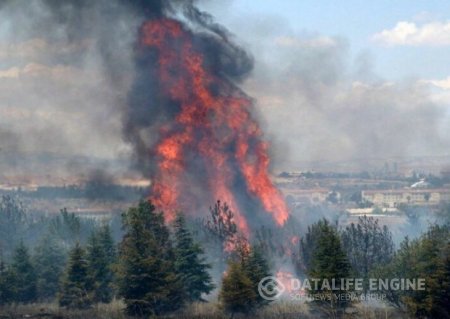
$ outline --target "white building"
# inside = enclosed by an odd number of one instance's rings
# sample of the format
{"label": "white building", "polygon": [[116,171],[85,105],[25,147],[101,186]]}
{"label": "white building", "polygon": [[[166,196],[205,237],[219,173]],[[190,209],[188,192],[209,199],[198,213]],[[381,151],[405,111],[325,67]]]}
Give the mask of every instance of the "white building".
{"label": "white building", "polygon": [[396,207],[400,204],[421,205],[436,205],[444,201],[450,201],[450,189],[416,189],[379,190],[370,190],[362,191],[362,198],[378,206],[385,207]]}

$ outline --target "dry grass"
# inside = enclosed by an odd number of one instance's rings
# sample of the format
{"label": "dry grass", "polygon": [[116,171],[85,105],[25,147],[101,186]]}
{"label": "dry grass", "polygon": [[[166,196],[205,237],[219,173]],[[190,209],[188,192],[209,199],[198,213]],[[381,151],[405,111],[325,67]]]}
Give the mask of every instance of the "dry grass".
{"label": "dry grass", "polygon": [[376,308],[360,304],[356,308],[358,312],[358,316],[352,318],[371,319],[408,319],[408,315],[395,308],[391,307],[387,307],[381,308],[383,307]]}
{"label": "dry grass", "polygon": [[47,304],[13,305],[1,308],[0,311],[0,319],[38,318],[53,319],[129,319],[123,312],[124,305],[122,301],[118,300],[115,300],[108,304],[99,304],[92,308],[84,310],[71,310],[60,308],[56,303]]}
{"label": "dry grass", "polygon": [[[131,319],[123,313],[124,305],[122,301],[116,300],[109,304],[100,304],[93,308],[86,310],[67,310],[59,307],[55,304],[40,304],[13,306],[4,307],[0,309],[0,319],[38,318],[49,319]],[[233,317],[236,319],[253,318],[258,319],[292,319],[303,318],[307,319],[320,318],[332,318],[335,316],[329,315],[321,315],[317,312],[312,312],[310,308],[307,304],[301,302],[283,301],[278,301],[249,315],[237,314]],[[227,319],[231,317],[227,314],[224,314],[216,302],[208,303],[195,303],[178,312],[163,318],[190,319]],[[392,308],[375,308],[366,306],[359,304],[352,308],[350,312],[343,315],[343,319],[405,319],[409,317]]]}
{"label": "dry grass", "polygon": [[[325,318],[331,318],[336,317],[330,314],[321,314],[311,311],[309,305],[303,302],[283,301],[278,301],[249,315],[237,314],[233,317],[236,319],[252,318],[259,319],[295,319],[302,318],[306,319]],[[365,306],[360,303],[351,308],[349,312],[343,315],[342,319],[408,319],[406,315],[393,308],[377,308]],[[196,303],[191,305],[182,311],[166,318],[195,319],[227,319],[231,317],[223,313],[217,303],[213,302],[209,303]]]}

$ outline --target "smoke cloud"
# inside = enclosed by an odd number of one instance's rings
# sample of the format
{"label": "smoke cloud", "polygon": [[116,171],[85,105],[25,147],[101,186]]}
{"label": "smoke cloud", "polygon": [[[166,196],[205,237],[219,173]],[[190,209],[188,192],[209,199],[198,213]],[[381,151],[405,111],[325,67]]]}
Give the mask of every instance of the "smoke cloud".
{"label": "smoke cloud", "polygon": [[[419,78],[407,78],[394,82],[386,80],[375,72],[375,61],[369,52],[352,53],[351,45],[344,37],[328,36],[310,32],[294,30],[279,17],[243,16],[235,17],[232,13],[219,16],[220,20],[234,32],[238,32],[240,38],[252,52],[256,52],[254,73],[245,84],[245,89],[258,103],[269,133],[276,148],[274,164],[280,169],[292,168],[304,169],[308,166],[318,166],[322,163],[350,162],[354,169],[368,169],[367,165],[371,159],[382,159],[402,157],[448,155],[450,145],[449,130],[450,118],[449,114],[450,99],[443,99],[443,92],[437,92]],[[206,8],[212,12],[223,12],[224,8],[216,2]]]}
{"label": "smoke cloud", "polygon": [[[129,91],[138,90],[132,80],[139,76],[135,62],[135,41],[138,27],[144,19],[165,14],[181,16],[201,35],[195,40],[210,53],[211,63],[234,83],[240,82],[260,106],[259,117],[264,120],[274,147],[275,165],[280,168],[306,161],[361,159],[409,155],[449,154],[448,105],[443,101],[434,100],[428,85],[412,78],[401,83],[389,83],[374,73],[370,56],[362,53],[356,60],[351,57],[348,43],[342,38],[295,32],[280,19],[268,17],[263,19],[249,16],[235,21],[233,15],[216,2],[200,2],[199,7],[207,7],[236,33],[255,58],[232,43],[232,34],[195,6],[193,1],[109,1],[3,0],[0,5],[0,170],[9,174],[76,174],[106,163],[113,173],[128,174],[130,161],[134,163],[133,169],[147,173],[150,159],[146,150],[156,136],[152,124],[165,116],[163,112],[154,117],[153,109],[129,108]],[[139,97],[147,99],[153,93],[148,91]]]}
{"label": "smoke cloud", "polygon": [[[209,52],[210,64],[216,66],[216,72],[220,72],[236,81],[242,80],[252,67],[252,59],[241,49],[235,46],[228,40],[229,34],[225,29],[214,23],[212,17],[196,8],[193,1],[107,1],[73,1],[33,0],[29,1],[1,1],[0,13],[0,104],[1,150],[0,156],[21,164],[15,166],[24,174],[29,174],[39,166],[42,173],[63,174],[70,170],[86,170],[82,163],[88,162],[109,161],[112,167],[131,161],[139,172],[148,174],[149,160],[148,149],[155,134],[152,124],[160,121],[164,114],[155,102],[151,107],[132,99],[150,100],[156,95],[152,91],[152,78],[139,72],[139,61],[135,61],[136,39],[139,25],[146,19],[169,15],[183,14],[200,32],[197,45]],[[140,77],[146,81],[140,89],[133,79]],[[116,170],[128,171],[129,167],[117,167]],[[78,165],[71,165],[78,158]]]}
{"label": "smoke cloud", "polygon": [[[120,163],[129,157],[130,149],[123,141],[121,132],[122,124],[121,112],[133,74],[132,45],[138,21],[131,11],[120,3],[112,1],[3,1],[0,11],[0,124],[2,131],[0,144],[1,171],[10,175],[33,175],[74,176],[108,162],[114,172],[127,171]],[[11,161],[16,164],[13,171],[10,166]]]}

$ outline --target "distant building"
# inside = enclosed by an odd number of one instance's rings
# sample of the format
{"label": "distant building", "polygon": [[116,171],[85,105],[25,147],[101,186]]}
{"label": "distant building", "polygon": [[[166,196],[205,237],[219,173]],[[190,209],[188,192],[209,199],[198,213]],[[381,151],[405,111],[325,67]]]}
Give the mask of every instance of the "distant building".
{"label": "distant building", "polygon": [[400,214],[401,212],[396,208],[388,208],[383,208],[350,208],[346,210],[346,214],[347,213],[352,216],[364,216],[364,215],[377,217],[381,215],[385,215]]}
{"label": "distant building", "polygon": [[444,201],[450,201],[450,189],[424,189],[413,188],[409,189],[387,190],[370,190],[362,191],[362,199],[371,202],[378,206],[385,207],[396,207],[400,204],[423,205],[436,205]]}
{"label": "distant building", "polygon": [[314,189],[296,189],[282,188],[282,193],[288,198],[292,198],[293,201],[297,203],[304,203],[309,204],[322,202],[326,201],[330,191],[327,189],[318,188]]}
{"label": "distant building", "polygon": [[[347,214],[344,218],[340,219],[340,224],[344,227],[353,223],[355,224],[359,222],[359,218],[364,216],[371,217],[379,221],[380,226],[385,226],[391,227],[400,225],[404,225],[407,221],[407,216],[398,210],[394,208],[375,209],[371,208],[364,208],[362,209],[347,209],[346,212]],[[379,211],[379,213],[376,212]]]}

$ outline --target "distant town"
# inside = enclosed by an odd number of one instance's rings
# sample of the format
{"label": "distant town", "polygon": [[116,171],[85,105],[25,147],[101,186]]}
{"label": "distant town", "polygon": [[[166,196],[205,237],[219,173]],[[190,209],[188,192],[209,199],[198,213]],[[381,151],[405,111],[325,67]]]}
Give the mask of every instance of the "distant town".
{"label": "distant town", "polygon": [[[380,162],[377,167],[373,163],[370,170],[358,171],[354,169],[345,172],[345,166],[336,165],[336,172],[329,165],[316,169],[281,171],[273,176],[274,182],[285,198],[290,208],[291,214],[300,220],[309,220],[317,215],[328,218],[332,216],[343,226],[357,221],[358,217],[366,215],[378,219],[380,223],[390,226],[397,225],[404,225],[422,218],[433,218],[433,214],[439,210],[443,204],[450,202],[450,171],[443,161],[421,159],[399,162]],[[83,180],[72,179],[72,181],[61,185],[61,181],[52,183],[45,180],[41,186],[38,182],[44,180],[37,178],[34,182],[4,177],[0,180],[0,195],[11,195],[19,197],[29,211],[41,214],[57,214],[63,208],[84,218],[108,219],[115,214],[119,214],[142,198],[148,195],[151,182],[145,179],[131,178],[114,179],[106,174],[98,172]]]}
{"label": "distant town", "polygon": [[433,218],[433,214],[450,201],[450,170],[445,168],[433,167],[422,161],[423,170],[417,162],[409,166],[403,164],[401,168],[397,162],[385,162],[377,170],[358,172],[341,172],[308,170],[304,171],[283,171],[277,175],[276,182],[292,209],[293,214],[305,207],[318,206],[325,207],[338,215],[340,223],[345,225],[356,221],[358,217],[366,215],[378,219],[380,223],[388,225],[405,224],[408,220],[428,217]]}

